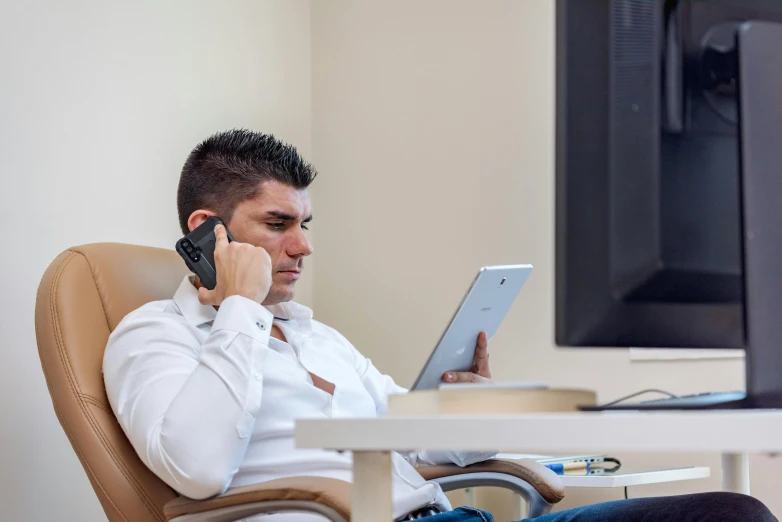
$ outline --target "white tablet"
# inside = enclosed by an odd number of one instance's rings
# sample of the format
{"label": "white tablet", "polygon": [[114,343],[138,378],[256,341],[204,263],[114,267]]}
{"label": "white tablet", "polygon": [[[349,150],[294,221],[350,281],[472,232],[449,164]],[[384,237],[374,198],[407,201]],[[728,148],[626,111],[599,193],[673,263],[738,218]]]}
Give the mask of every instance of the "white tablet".
{"label": "white tablet", "polygon": [[532,265],[508,265],[504,266],[489,266],[481,268],[436,346],[410,390],[436,389],[442,382],[442,375],[448,371],[471,371],[474,361],[474,353],[479,332],[485,331],[489,339],[493,336],[531,272]]}

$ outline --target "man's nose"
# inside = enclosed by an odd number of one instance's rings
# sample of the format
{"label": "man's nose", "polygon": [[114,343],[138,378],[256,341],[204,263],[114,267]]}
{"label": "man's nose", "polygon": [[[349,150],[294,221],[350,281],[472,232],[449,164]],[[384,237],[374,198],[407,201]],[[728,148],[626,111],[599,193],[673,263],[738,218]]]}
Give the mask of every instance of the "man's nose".
{"label": "man's nose", "polygon": [[291,257],[308,256],[312,254],[314,250],[310,241],[303,229],[299,229],[295,234],[295,236],[289,247],[289,254]]}

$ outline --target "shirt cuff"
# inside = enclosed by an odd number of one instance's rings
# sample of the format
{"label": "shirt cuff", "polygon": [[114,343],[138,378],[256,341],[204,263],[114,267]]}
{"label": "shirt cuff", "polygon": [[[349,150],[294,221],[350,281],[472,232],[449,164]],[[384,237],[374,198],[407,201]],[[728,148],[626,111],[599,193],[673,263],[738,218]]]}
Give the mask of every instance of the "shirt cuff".
{"label": "shirt cuff", "polygon": [[228,330],[244,334],[268,346],[269,339],[274,317],[272,313],[256,302],[242,296],[234,295],[224,300],[221,304],[216,317],[213,323],[212,330]]}
{"label": "shirt cuff", "polygon": [[431,465],[445,464],[452,463],[462,467],[472,464],[485,461],[494,457],[499,453],[496,451],[474,451],[428,450],[422,452],[422,459]]}

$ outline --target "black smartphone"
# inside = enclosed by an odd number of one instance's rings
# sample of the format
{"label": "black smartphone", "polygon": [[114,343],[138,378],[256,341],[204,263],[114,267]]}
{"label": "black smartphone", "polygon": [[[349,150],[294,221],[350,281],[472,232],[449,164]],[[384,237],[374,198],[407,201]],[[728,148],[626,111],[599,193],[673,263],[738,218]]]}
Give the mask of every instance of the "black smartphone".
{"label": "black smartphone", "polygon": [[[198,276],[202,285],[211,291],[216,285],[216,271],[214,257],[215,244],[216,240],[214,230],[216,225],[224,223],[220,218],[214,216],[209,218],[194,230],[176,242],[176,250],[184,260],[190,270]],[[226,232],[229,242],[235,240],[226,227]]]}

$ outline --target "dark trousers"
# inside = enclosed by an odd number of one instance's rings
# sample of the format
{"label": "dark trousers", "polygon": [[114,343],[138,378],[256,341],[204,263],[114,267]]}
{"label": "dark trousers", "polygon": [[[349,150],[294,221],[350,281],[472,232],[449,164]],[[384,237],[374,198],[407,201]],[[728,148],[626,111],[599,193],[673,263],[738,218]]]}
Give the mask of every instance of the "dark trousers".
{"label": "dark trousers", "polygon": [[[526,518],[524,522],[708,522],[778,522],[764,504],[752,497],[731,493],[716,492],[712,493],[652,498],[640,498],[595,504],[548,514],[531,519]],[[490,514],[473,508],[461,507],[449,512],[426,517],[426,522],[493,522]]]}

